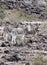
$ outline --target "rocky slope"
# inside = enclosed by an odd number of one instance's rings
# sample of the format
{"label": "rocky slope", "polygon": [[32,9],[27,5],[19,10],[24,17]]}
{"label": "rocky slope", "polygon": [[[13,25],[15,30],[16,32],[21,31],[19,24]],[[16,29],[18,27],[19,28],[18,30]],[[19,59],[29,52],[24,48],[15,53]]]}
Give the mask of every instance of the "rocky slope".
{"label": "rocky slope", "polygon": [[38,57],[36,56],[40,54],[45,58],[46,57],[47,59],[47,23],[45,22],[46,23],[38,22],[22,22],[16,23],[18,22],[13,23],[13,24],[8,22],[4,23],[2,22],[0,26],[0,65],[24,65],[29,64],[27,65],[32,65],[32,63],[31,58]]}
{"label": "rocky slope", "polygon": [[[0,65],[47,65],[47,60],[46,61],[44,60],[43,62],[42,57],[46,59],[47,59],[47,4],[47,0],[0,0]],[[36,64],[32,64],[35,62],[34,59],[35,57],[35,61],[36,59],[40,54],[40,56],[42,55],[41,59],[38,60],[37,58],[37,62]],[[40,64],[37,63],[39,62]]]}
{"label": "rocky slope", "polygon": [[[40,1],[36,0],[0,0],[0,12],[3,13],[5,9],[6,10],[8,10],[6,11],[15,9],[20,12],[19,13],[17,13],[21,15],[18,17],[22,17],[30,20],[37,20],[35,19],[40,20],[47,20],[47,0],[38,0]],[[5,17],[1,16],[1,15],[5,15],[3,14],[0,15],[1,19],[2,18],[6,17],[4,16]],[[21,11],[22,11],[22,12],[21,13]],[[16,16],[16,15],[15,14],[15,16]],[[17,16],[18,16],[18,15],[17,14]]]}

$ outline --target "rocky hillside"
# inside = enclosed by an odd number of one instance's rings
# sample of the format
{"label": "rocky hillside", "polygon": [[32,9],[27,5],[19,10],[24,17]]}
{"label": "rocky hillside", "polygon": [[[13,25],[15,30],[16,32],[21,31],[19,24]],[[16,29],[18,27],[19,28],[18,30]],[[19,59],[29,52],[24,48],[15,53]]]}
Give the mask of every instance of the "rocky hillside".
{"label": "rocky hillside", "polygon": [[[14,16],[16,16],[17,18],[15,18],[19,20],[19,18],[22,19],[24,18],[25,20],[47,20],[47,0],[0,0],[0,17],[1,19],[3,18],[6,17],[6,14],[3,13],[7,11],[7,14],[9,10],[12,11],[15,10],[18,13],[16,15],[14,14]],[[11,12],[12,15],[12,12]],[[11,15],[9,14],[9,15]],[[16,15],[17,15],[17,16]]]}
{"label": "rocky hillside", "polygon": [[[47,59],[47,23],[45,22],[46,23],[38,22],[21,22],[17,23],[16,21],[15,23],[5,22],[7,23],[4,22],[0,23],[1,24],[0,27],[0,65],[34,65],[32,63],[36,62],[32,59],[37,58],[38,54],[39,55],[41,56],[41,54],[43,58]],[[47,60],[46,62],[44,61],[43,60],[42,64],[46,64],[47,65]],[[38,60],[40,63],[42,61],[40,58],[40,61]]]}
{"label": "rocky hillside", "polygon": [[0,65],[47,65],[47,0],[0,0]]}

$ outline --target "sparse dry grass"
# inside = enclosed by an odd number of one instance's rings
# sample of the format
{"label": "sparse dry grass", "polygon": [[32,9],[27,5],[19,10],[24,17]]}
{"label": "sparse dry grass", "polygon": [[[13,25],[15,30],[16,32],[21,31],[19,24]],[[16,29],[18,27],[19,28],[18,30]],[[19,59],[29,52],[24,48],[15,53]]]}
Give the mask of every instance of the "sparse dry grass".
{"label": "sparse dry grass", "polygon": [[32,65],[40,65],[47,64],[47,59],[44,59],[42,55],[37,56],[39,57],[33,59],[33,61]]}

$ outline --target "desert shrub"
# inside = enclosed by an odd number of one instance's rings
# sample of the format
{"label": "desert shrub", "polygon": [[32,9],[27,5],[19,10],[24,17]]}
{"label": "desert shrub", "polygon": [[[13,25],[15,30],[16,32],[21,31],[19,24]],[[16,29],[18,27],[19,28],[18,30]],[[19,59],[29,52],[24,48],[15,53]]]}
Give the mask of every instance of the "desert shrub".
{"label": "desert shrub", "polygon": [[3,10],[7,8],[8,7],[4,4],[0,5],[0,7],[1,11],[3,8]]}

